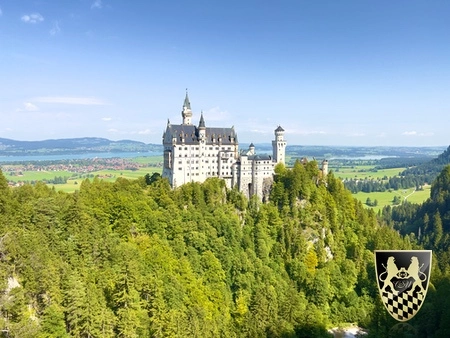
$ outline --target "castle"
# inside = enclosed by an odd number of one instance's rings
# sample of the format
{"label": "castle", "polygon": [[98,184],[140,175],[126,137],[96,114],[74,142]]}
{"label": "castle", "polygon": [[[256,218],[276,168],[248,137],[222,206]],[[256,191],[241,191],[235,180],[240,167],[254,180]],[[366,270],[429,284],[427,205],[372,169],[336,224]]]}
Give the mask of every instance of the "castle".
{"label": "castle", "polygon": [[163,137],[164,161],[162,176],[167,178],[173,188],[177,187],[189,182],[202,182],[211,177],[217,177],[224,180],[228,188],[236,187],[248,197],[256,195],[262,200],[267,199],[273,180],[274,168],[277,163],[285,163],[286,142],[284,138],[284,129],[279,126],[275,129],[275,138],[272,142],[273,156],[256,154],[254,144],[250,144],[248,149],[240,152],[238,146],[238,138],[234,127],[228,128],[207,127],[202,112],[197,126],[192,123],[193,114],[187,92],[182,111],[182,124],[172,124],[168,121]]}

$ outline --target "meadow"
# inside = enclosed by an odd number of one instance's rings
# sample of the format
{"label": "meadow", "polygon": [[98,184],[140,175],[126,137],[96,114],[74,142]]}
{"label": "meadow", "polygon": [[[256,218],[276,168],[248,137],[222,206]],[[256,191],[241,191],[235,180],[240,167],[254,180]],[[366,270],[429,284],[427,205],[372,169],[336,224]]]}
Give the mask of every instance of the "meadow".
{"label": "meadow", "polygon": [[[414,188],[395,190],[391,189],[383,192],[373,192],[369,193],[361,192],[352,195],[364,204],[368,208],[370,208],[377,212],[387,205],[394,206],[393,200],[395,196],[399,196],[401,200],[419,204],[425,201],[430,195],[430,186],[424,186],[422,190],[415,190]],[[385,178],[398,176],[398,175],[407,168],[403,168],[375,169],[373,165],[357,165],[353,166],[344,166],[336,168],[330,168],[333,172],[335,176],[341,179],[358,179],[362,180],[367,179],[381,180]],[[366,205],[367,198],[371,198],[372,203],[375,199],[378,202],[376,206],[370,206]]]}
{"label": "meadow", "polygon": [[[144,167],[137,170],[107,170],[97,171],[89,173],[89,179],[92,179],[92,177],[97,177],[101,180],[107,182],[113,182],[119,177],[127,179],[136,179],[145,176],[147,173],[151,175],[151,174],[156,172],[162,174],[162,168],[148,167]],[[51,187],[58,191],[69,192],[73,192],[79,189],[79,185],[86,177],[84,178],[78,178],[68,179],[66,184],[47,184]]]}
{"label": "meadow", "polygon": [[17,182],[24,181],[30,182],[35,181],[52,180],[56,177],[68,177],[66,178],[72,177],[75,173],[68,171],[64,170],[60,171],[52,171],[41,170],[37,171],[22,171],[21,175],[12,175],[4,171],[5,178],[9,181]]}
{"label": "meadow", "polygon": [[348,166],[336,168],[332,168],[335,176],[342,179],[382,179],[385,177],[391,177],[398,176],[400,172],[401,172],[407,168],[399,168],[379,169],[375,169],[373,165],[360,165],[358,166]]}
{"label": "meadow", "polygon": [[[394,206],[393,200],[395,196],[401,197],[401,201],[406,201],[418,204],[423,203],[426,199],[430,197],[430,185],[423,187],[423,190],[415,190],[414,188],[397,190],[391,190],[383,192],[374,192],[370,193],[360,192],[356,194],[353,194],[353,196],[364,204],[368,208],[370,208],[377,212],[387,205]],[[369,198],[373,201],[377,199],[378,203],[376,206],[370,206],[366,205],[367,198]]]}

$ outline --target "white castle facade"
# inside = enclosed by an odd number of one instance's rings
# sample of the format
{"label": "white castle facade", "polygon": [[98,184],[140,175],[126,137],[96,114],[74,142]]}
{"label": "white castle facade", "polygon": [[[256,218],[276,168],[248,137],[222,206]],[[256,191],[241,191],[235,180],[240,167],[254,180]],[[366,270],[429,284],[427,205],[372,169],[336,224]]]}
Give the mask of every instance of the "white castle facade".
{"label": "white castle facade", "polygon": [[224,180],[228,188],[236,187],[248,197],[256,195],[263,200],[268,196],[273,180],[274,168],[277,163],[285,163],[286,142],[284,138],[284,130],[279,125],[275,130],[275,138],[272,142],[273,156],[256,154],[254,145],[250,144],[249,149],[239,152],[237,133],[234,128],[207,127],[202,113],[197,127],[192,122],[193,116],[188,96],[186,92],[182,113],[182,124],[172,124],[168,121],[166,129],[163,135],[164,161],[162,176],[168,179],[172,187],[175,188],[189,182],[202,182],[211,177],[217,177]]}

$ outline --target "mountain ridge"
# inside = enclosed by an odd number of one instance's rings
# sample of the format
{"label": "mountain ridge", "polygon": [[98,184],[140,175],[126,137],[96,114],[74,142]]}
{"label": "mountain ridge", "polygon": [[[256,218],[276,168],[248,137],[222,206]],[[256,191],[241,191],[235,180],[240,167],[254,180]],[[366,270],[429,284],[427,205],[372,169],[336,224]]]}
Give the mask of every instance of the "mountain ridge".
{"label": "mountain ridge", "polygon": [[50,153],[55,154],[67,152],[79,153],[88,152],[125,152],[140,151],[144,152],[151,151],[162,151],[162,146],[154,144],[145,144],[144,142],[129,140],[112,141],[106,138],[92,137],[84,137],[80,138],[52,139],[37,141],[21,141],[4,138],[0,138],[0,155],[14,155]]}
{"label": "mountain ridge", "polygon": [[[5,156],[63,154],[78,154],[96,152],[102,153],[111,152],[117,153],[124,152],[157,152],[162,154],[163,150],[162,144],[147,143],[127,139],[115,141],[99,137],[81,137],[77,138],[51,139],[33,141],[28,141],[16,140],[5,138],[0,138],[0,156]],[[347,158],[361,158],[374,156],[379,158],[384,157],[434,157],[441,153],[446,147],[428,146],[421,147],[377,146],[372,147],[352,146],[308,145],[301,145],[293,144],[287,146],[286,153],[294,158],[305,157],[327,158],[329,159],[342,157]],[[258,153],[272,153],[272,147],[270,143],[256,143],[256,148]],[[242,142],[239,149],[246,149],[250,143]]]}

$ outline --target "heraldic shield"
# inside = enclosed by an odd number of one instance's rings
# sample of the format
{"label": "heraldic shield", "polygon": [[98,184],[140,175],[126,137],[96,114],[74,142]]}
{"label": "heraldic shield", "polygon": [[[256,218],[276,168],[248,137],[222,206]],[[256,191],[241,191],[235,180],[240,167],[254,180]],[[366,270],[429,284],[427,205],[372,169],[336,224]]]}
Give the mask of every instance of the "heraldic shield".
{"label": "heraldic shield", "polygon": [[393,318],[399,321],[404,322],[410,320],[419,310],[425,299],[429,283],[431,268],[432,250],[397,250],[399,251],[375,250],[375,262],[377,281],[381,298],[384,305]]}

